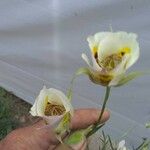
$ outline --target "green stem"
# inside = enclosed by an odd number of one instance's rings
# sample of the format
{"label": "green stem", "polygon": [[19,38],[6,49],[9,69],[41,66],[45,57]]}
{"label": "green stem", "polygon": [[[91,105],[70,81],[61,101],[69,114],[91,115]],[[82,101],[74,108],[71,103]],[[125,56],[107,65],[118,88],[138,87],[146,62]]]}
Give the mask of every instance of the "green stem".
{"label": "green stem", "polygon": [[108,86],[107,85],[106,90],[104,101],[103,103],[101,112],[97,121],[93,126],[91,131],[87,134],[87,137],[91,136],[93,134],[98,130],[96,129],[100,129],[98,128],[97,128],[101,121],[103,114],[105,110],[106,105],[110,94],[110,87]]}
{"label": "green stem", "polygon": [[74,74],[70,83],[70,86],[67,92],[67,96],[70,101],[72,100],[72,93],[73,95],[72,89],[73,91],[73,85],[76,78],[76,74]]}
{"label": "green stem", "polygon": [[104,100],[101,112],[98,120],[96,124],[96,127],[101,121],[102,117],[105,110],[106,105],[110,94],[110,87],[107,86],[106,89],[105,97]]}

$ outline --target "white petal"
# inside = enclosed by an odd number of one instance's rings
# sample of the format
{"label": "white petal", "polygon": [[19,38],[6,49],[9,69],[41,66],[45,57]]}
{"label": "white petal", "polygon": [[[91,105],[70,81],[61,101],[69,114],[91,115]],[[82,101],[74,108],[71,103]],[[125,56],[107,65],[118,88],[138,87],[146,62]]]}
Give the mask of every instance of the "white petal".
{"label": "white petal", "polygon": [[122,61],[112,72],[112,73],[114,76],[114,77],[109,84],[109,86],[113,86],[117,85],[120,80],[121,80],[125,73],[127,68],[126,69],[126,65],[130,57],[131,56],[128,55],[124,56],[124,57]]}
{"label": "white petal", "polygon": [[130,58],[130,55],[125,55],[123,58],[121,63],[116,66],[117,67],[112,70],[112,74],[117,75],[119,75],[126,72],[127,68],[126,65],[128,62]]}
{"label": "white petal", "polygon": [[103,39],[111,34],[111,32],[100,32],[96,33],[94,36],[90,36],[87,38],[87,42],[88,40],[89,44],[93,45],[91,44],[95,43],[93,44],[97,43],[97,44],[101,42],[102,39],[103,41]]}
{"label": "white petal", "polygon": [[99,32],[98,34],[97,32],[94,36],[96,42],[97,41],[99,44],[101,41],[102,40],[106,37],[112,34],[112,32]]}
{"label": "white petal", "polygon": [[126,150],[125,144],[125,140],[122,140],[121,142],[120,140],[117,150]]}
{"label": "white petal", "polygon": [[37,98],[35,104],[36,102],[36,106],[37,116],[44,116],[44,113],[47,102],[46,103],[46,98],[48,94],[47,88],[44,86],[42,90],[40,92],[39,96]]}
{"label": "white petal", "polygon": [[43,116],[43,120],[44,118],[49,126],[50,125],[52,127],[57,127],[62,119],[64,115],[59,115],[61,116]]}
{"label": "white petal", "polygon": [[89,46],[91,50],[91,53],[93,48],[93,47],[97,45],[97,41],[96,43],[94,36],[90,36],[87,38],[88,44],[89,42]]}
{"label": "white petal", "polygon": [[94,71],[101,72],[102,70],[102,69],[97,62],[93,55],[92,56],[93,69]]}
{"label": "white petal", "polygon": [[46,94],[47,96],[46,91],[46,87],[44,86],[42,90],[41,90],[39,95],[36,99],[33,105],[34,106],[32,106],[30,111],[31,115],[36,116],[43,116],[44,115],[45,105]]}
{"label": "white petal", "polygon": [[87,63],[90,68],[92,68],[91,64],[90,63],[89,59],[86,54],[82,53],[81,57],[82,57],[83,60]]}
{"label": "white petal", "polygon": [[133,39],[132,45],[131,48],[131,57],[128,63],[127,64],[127,69],[130,67],[138,60],[140,53],[139,45],[136,40]]}
{"label": "white petal", "polygon": [[102,40],[110,34],[112,33],[110,32],[98,32],[100,33],[96,33],[94,36],[90,36],[87,38],[88,44],[89,42],[89,47],[90,47],[92,54],[93,52],[93,47],[97,46],[98,48],[101,41]]}
{"label": "white petal", "polygon": [[36,103],[34,103],[35,104],[31,107],[30,111],[30,114],[33,116],[37,116],[38,115],[36,109]]}
{"label": "white petal", "polygon": [[117,147],[121,148],[125,146],[125,140],[123,140],[119,142],[119,146]]}
{"label": "white petal", "polygon": [[[106,57],[118,52],[121,49],[127,47],[131,49],[131,56],[133,52],[134,53],[138,53],[139,49],[138,48],[138,42],[137,44],[136,39],[137,35],[133,33],[119,32],[115,32],[117,33],[112,33],[108,35],[110,36],[105,37],[101,42],[99,46],[100,46],[100,50],[98,54],[99,61],[100,60],[101,60]],[[138,57],[138,54],[137,55]]]}
{"label": "white petal", "polygon": [[91,65],[89,59],[86,54],[83,53],[82,55],[82,59],[87,63],[90,68],[91,69],[95,71],[100,72],[102,69],[98,64],[96,61],[96,60],[92,54],[91,58],[92,56],[92,60],[93,66]]}

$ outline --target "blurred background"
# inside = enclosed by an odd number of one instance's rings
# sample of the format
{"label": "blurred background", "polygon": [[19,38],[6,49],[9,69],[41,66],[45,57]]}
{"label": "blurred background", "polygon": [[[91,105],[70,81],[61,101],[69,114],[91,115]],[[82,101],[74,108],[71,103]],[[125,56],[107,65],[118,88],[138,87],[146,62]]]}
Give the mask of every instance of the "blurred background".
{"label": "blurred background", "polygon": [[[85,53],[89,54],[89,48],[86,40],[87,36],[102,31],[110,31],[110,26],[112,26],[113,31],[121,31],[134,32],[138,34],[138,40],[140,44],[140,58],[131,70],[137,70],[144,71],[150,68],[150,18],[150,0],[144,0],[88,0],[84,1],[78,0],[75,1],[65,0],[2,0],[0,2],[0,86],[12,92],[17,96],[32,104],[34,101],[37,95],[44,85],[48,87],[54,87],[66,92],[72,76],[76,69],[86,65],[81,58],[81,53],[85,52]],[[150,121],[150,76],[143,76],[131,82],[127,85],[120,88],[113,88],[110,101],[109,100],[108,108],[111,112],[111,118],[105,129],[106,132],[117,138],[129,129],[134,128],[128,135],[127,140],[130,145],[139,143],[137,142],[141,140],[141,137],[150,137],[150,129],[145,129],[145,123]],[[101,107],[104,90],[104,88],[91,83],[86,76],[81,76],[75,81],[73,103],[76,108],[89,107]]]}

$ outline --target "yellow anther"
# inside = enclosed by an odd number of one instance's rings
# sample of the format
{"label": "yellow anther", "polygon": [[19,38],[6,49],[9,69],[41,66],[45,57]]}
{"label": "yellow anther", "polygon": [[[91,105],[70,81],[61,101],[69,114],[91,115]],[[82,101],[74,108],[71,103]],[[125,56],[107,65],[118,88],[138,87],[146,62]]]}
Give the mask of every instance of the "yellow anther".
{"label": "yellow anther", "polygon": [[93,50],[94,55],[97,53],[98,49],[97,45],[96,47],[95,45],[92,50]]}
{"label": "yellow anther", "polygon": [[131,52],[131,49],[127,47],[125,47],[119,50],[119,54],[121,54],[121,56],[125,56],[123,55],[128,54]]}

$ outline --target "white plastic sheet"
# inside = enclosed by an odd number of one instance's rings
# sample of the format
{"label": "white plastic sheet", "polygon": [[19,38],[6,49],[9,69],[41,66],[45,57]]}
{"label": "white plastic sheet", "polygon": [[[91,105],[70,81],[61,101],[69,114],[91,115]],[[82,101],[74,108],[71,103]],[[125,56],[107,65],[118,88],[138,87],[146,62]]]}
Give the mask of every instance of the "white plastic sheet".
{"label": "white plastic sheet", "polygon": [[[85,38],[89,35],[99,31],[110,30],[110,23],[114,31],[122,30],[138,33],[141,50],[141,54],[140,59],[133,69],[138,70],[144,70],[149,69],[150,61],[150,50],[149,52],[150,44],[150,0],[88,0],[84,1],[78,0],[75,1],[65,0],[2,0],[0,2],[0,86],[1,86],[13,92],[20,97],[31,103],[33,103],[36,96],[44,84],[50,87],[58,88],[66,92],[70,80],[72,75],[77,68],[86,64],[82,60],[80,56],[82,52],[88,53],[88,45]],[[138,141],[140,137],[150,137],[150,131],[145,129],[144,124],[150,120],[150,76],[144,76],[134,81],[127,86],[122,87],[119,89],[113,89],[108,108],[112,110],[112,116],[107,131],[115,136],[119,135],[131,127],[136,126],[132,133],[130,133],[128,140],[132,143]],[[73,102],[76,107],[98,107],[104,91],[102,87],[96,86],[90,83],[86,77],[80,77],[77,81],[74,90],[75,91]]]}

